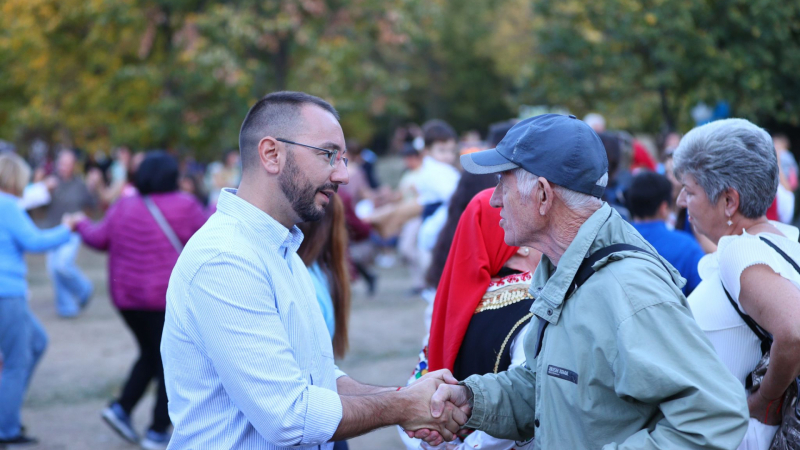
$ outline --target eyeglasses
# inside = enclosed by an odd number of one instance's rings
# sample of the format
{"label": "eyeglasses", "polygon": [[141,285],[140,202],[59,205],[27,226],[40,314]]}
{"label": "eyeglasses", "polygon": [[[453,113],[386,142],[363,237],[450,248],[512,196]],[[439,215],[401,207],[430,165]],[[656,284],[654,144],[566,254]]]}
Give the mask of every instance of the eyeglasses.
{"label": "eyeglasses", "polygon": [[[301,146],[313,149],[324,152],[329,159],[329,163],[331,167],[335,167],[338,155],[341,150],[331,150],[327,149],[299,143],[281,138],[276,138],[276,140],[284,143]],[[347,168],[348,162],[348,158],[342,157],[341,159]]]}

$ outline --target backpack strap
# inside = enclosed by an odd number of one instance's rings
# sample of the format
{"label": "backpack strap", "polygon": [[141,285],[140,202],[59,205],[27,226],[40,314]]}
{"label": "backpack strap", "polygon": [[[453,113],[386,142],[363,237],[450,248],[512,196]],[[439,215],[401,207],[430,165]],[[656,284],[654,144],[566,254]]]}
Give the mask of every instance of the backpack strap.
{"label": "backpack strap", "polygon": [[[633,245],[632,244],[614,244],[600,249],[585,258],[580,265],[572,281],[571,285],[565,293],[564,302],[571,296],[573,292],[581,286],[596,272],[593,268],[593,265],[602,259],[614,253],[622,251],[635,251],[644,253],[653,257],[661,263],[662,267],[669,273],[669,270],[660,258],[649,251]],[[538,336],[535,357],[538,357],[541,350],[543,334],[549,322],[540,318],[539,323]]]}
{"label": "backpack strap", "polygon": [[645,249],[629,244],[615,244],[602,248],[585,258],[578,269],[571,285],[565,295],[565,299],[569,297],[572,293],[589,279],[595,272],[593,265],[602,259],[614,253],[622,251],[634,251],[647,254],[658,260],[667,272],[670,273],[669,269],[664,264],[658,256]]}

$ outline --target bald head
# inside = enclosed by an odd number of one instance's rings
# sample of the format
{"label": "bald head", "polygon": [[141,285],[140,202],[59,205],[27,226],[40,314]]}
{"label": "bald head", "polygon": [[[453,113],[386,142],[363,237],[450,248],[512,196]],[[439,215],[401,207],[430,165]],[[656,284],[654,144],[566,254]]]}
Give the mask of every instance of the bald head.
{"label": "bald head", "polygon": [[283,91],[269,94],[257,102],[249,111],[241,127],[239,138],[239,143],[243,172],[259,164],[258,148],[259,142],[266,136],[285,138],[291,139],[299,126],[303,122],[301,113],[304,106],[313,106],[318,107],[330,113],[339,121],[339,116],[336,110],[326,101],[318,97],[301,92]]}

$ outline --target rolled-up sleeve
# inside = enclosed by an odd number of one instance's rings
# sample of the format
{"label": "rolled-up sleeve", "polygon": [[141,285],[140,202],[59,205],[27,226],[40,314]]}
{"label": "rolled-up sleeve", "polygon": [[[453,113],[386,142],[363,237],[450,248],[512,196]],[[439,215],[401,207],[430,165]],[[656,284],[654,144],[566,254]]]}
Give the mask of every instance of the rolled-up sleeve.
{"label": "rolled-up sleeve", "polygon": [[[222,253],[204,264],[192,279],[189,289],[190,309],[206,354],[212,363],[228,396],[258,432],[270,443],[281,446],[300,446],[317,445],[330,441],[342,418],[342,406],[338,394],[334,391],[313,385],[298,365],[285,328],[276,306],[273,285],[263,275],[263,268],[256,265],[257,258],[247,258],[236,254]],[[288,314],[300,314],[297,310]]]}

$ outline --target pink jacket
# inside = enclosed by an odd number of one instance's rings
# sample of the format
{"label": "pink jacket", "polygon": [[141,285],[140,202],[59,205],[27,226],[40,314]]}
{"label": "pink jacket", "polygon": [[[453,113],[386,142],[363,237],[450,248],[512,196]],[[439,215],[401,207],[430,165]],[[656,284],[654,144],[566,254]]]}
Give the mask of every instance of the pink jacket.
{"label": "pink jacket", "polygon": [[[127,310],[140,310],[163,311],[166,305],[166,292],[171,272],[178,258],[178,254],[145,205],[140,195],[122,198],[113,204],[102,221],[96,224],[88,220],[81,221],[76,228],[87,246],[109,252],[109,289],[116,308]],[[195,232],[204,224],[208,217],[202,206],[193,196],[180,192],[150,195],[182,243],[186,243]]]}

